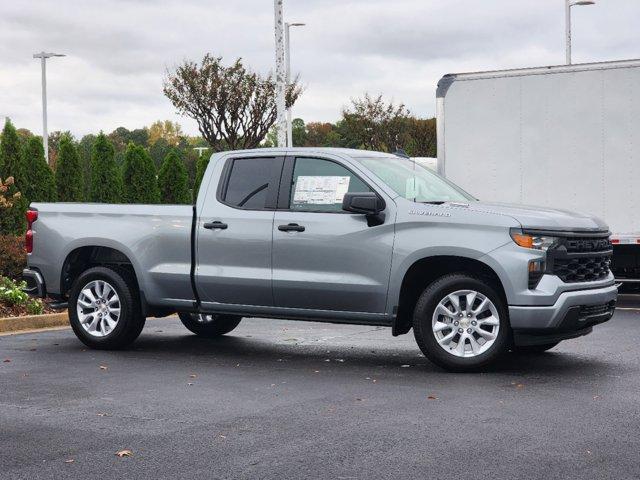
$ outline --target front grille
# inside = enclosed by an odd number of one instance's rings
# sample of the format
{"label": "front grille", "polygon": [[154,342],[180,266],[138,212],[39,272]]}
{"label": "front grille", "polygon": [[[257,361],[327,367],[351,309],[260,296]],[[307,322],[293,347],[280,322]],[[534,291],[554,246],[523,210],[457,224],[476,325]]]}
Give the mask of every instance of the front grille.
{"label": "front grille", "polygon": [[592,237],[562,237],[558,243],[548,251],[548,261],[547,272],[556,275],[566,283],[588,282],[601,280],[607,277],[611,267],[612,247],[608,237],[600,235]]}
{"label": "front grille", "polygon": [[554,273],[566,283],[596,281],[607,277],[610,269],[611,255],[598,255],[596,256],[591,256],[571,258],[556,258],[554,262]]}

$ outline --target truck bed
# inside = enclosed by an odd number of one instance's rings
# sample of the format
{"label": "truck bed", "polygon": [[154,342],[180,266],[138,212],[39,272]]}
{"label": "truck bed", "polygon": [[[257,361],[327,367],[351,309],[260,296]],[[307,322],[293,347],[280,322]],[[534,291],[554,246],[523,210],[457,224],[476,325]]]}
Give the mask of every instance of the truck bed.
{"label": "truck bed", "polygon": [[102,247],[118,250],[126,255],[134,268],[140,283],[141,294],[153,305],[190,305],[193,300],[193,293],[190,280],[191,260],[191,234],[194,208],[190,205],[150,205],[71,203],[33,203],[30,208],[38,211],[38,219],[33,225],[33,252],[30,256],[29,265],[39,270],[47,279],[47,293],[59,294],[65,261],[73,253],[83,248]]}

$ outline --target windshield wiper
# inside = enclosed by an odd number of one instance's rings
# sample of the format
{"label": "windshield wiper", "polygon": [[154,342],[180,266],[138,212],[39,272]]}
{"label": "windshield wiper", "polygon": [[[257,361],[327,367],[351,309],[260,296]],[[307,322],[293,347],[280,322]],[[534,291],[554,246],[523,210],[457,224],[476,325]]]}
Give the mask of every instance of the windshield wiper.
{"label": "windshield wiper", "polygon": [[418,202],[416,203],[426,204],[437,205],[441,205],[445,203],[447,203],[447,201],[426,201],[424,202]]}

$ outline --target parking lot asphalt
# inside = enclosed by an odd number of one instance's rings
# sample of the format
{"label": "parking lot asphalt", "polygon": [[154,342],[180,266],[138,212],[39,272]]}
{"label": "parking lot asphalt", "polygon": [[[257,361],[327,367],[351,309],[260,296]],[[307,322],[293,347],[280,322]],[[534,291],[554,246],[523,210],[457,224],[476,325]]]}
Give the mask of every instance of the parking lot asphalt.
{"label": "parking lot asphalt", "polygon": [[[261,478],[268,479],[313,478],[351,479],[408,478],[508,478],[529,479],[640,478],[640,311],[619,309],[614,318],[588,336],[565,342],[544,355],[509,355],[498,365],[482,374],[450,374],[437,369],[420,354],[411,334],[393,339],[390,329],[257,319],[244,320],[228,337],[208,341],[190,334],[175,317],[150,321],[132,350],[116,352],[86,350],[69,329],[0,337],[0,479],[86,478]],[[131,457],[117,457],[116,451],[131,450]]]}

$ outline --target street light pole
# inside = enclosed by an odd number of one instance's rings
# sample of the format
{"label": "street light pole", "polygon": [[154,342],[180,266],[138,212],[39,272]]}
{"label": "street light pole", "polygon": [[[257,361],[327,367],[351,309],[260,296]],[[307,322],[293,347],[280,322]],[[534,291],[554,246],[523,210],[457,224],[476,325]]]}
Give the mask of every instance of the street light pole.
{"label": "street light pole", "polygon": [[566,65],[572,65],[571,50],[571,8],[575,6],[595,5],[595,0],[565,0],[565,11],[566,31],[565,29],[566,37]]}
{"label": "street light pole", "polygon": [[[286,85],[289,89],[291,82],[291,67],[290,34],[290,28],[298,26],[304,26],[304,23],[290,23],[286,22],[285,25],[285,41],[286,63]],[[287,147],[293,147],[292,130],[292,120],[291,105],[287,109]]]}
{"label": "street light pole", "polygon": [[46,59],[53,57],[61,57],[65,56],[64,54],[48,53],[43,51],[39,53],[33,54],[33,58],[40,58],[41,62],[42,88],[42,103],[43,125],[43,144],[45,159],[49,164],[48,147],[47,113],[47,104],[46,81]]}
{"label": "street light pole", "polygon": [[277,136],[277,147],[286,147],[286,130],[287,126],[286,119],[286,101],[285,97],[286,93],[284,34],[283,11],[283,0],[274,0],[275,47],[276,73],[275,71],[276,91],[276,112],[277,118],[276,122]]}

